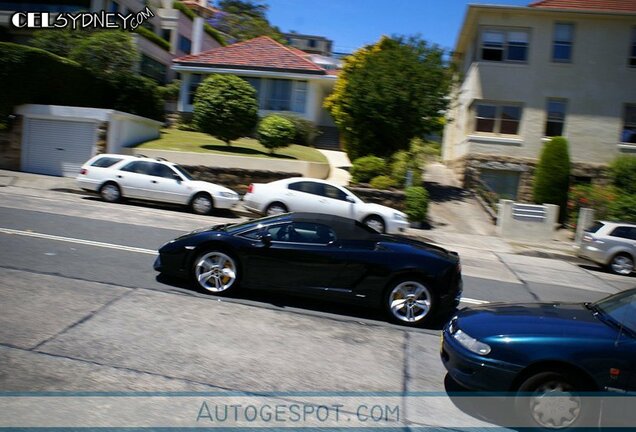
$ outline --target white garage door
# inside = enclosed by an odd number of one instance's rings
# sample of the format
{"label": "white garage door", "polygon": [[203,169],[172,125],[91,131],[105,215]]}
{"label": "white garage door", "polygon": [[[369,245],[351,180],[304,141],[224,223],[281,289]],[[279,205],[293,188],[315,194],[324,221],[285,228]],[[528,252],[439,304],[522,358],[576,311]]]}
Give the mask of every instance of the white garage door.
{"label": "white garage door", "polygon": [[60,176],[73,177],[77,175],[82,164],[93,156],[96,140],[96,123],[91,122],[39,119],[32,119],[26,118],[25,123],[22,150],[22,170],[28,172]]}

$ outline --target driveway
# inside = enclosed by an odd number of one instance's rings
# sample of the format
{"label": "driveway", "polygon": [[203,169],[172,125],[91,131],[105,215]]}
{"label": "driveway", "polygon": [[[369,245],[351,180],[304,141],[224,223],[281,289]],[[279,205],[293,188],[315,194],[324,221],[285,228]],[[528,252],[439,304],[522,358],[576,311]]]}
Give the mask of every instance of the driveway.
{"label": "driveway", "polygon": [[470,192],[462,188],[452,171],[443,164],[437,162],[426,165],[424,179],[425,185],[430,194],[429,219],[433,230],[446,233],[457,233],[483,235],[495,235],[495,227],[490,218]]}

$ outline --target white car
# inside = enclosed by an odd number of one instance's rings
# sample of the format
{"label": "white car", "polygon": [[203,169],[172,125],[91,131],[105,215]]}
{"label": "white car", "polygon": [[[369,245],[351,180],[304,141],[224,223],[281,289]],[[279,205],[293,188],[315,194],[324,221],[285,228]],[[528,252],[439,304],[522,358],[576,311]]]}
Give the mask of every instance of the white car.
{"label": "white car", "polygon": [[161,159],[152,159],[144,157],[110,154],[101,154],[92,158],[81,167],[80,172],[76,179],[82,189],[99,193],[104,200],[110,202],[116,202],[122,198],[128,198],[188,205],[198,214],[209,214],[213,208],[222,209],[229,209],[236,205],[240,199],[237,193],[225,187],[202,181],[194,180],[186,170],[178,165]]}
{"label": "white car", "polygon": [[372,203],[366,203],[345,188],[322,180],[300,177],[280,180],[265,184],[251,184],[243,199],[243,204],[246,209],[257,213],[270,215],[288,212],[308,212],[335,215],[357,220],[382,233],[399,233],[404,231],[409,225],[406,214],[392,208]]}

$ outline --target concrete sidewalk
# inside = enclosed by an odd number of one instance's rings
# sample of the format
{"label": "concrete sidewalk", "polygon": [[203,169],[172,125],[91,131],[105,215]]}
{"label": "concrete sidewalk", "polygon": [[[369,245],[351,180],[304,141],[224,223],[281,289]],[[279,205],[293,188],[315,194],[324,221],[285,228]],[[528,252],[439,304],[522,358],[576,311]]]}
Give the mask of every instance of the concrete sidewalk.
{"label": "concrete sidewalk", "polygon": [[[464,255],[473,255],[481,251],[522,255],[536,257],[558,259],[579,262],[575,255],[574,243],[567,241],[563,238],[551,242],[537,243],[526,243],[509,241],[491,234],[469,234],[451,229],[438,228],[428,230],[420,229],[408,229],[407,235],[427,240],[451,249],[456,250]],[[83,193],[77,184],[74,178],[58,177],[4,170],[0,170],[0,187],[8,186],[46,191],[73,193]],[[250,213],[243,215],[254,217]]]}

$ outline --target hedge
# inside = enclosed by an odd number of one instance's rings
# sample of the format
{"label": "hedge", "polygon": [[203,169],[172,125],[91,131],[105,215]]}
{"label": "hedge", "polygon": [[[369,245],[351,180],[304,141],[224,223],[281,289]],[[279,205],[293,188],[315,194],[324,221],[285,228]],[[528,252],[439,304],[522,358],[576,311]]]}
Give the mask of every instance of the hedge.
{"label": "hedge", "polygon": [[155,85],[149,80],[130,73],[113,76],[109,79],[97,77],[78,63],[37,48],[10,43],[0,43],[0,122],[4,122],[8,116],[13,113],[15,106],[28,103],[34,104],[61,105],[115,109],[159,120],[163,120],[163,106]]}
{"label": "hedge", "polygon": [[386,162],[380,157],[369,155],[371,156],[365,156],[354,160],[352,164],[351,171],[352,182],[357,183],[366,183],[375,177],[386,174],[387,168]]}
{"label": "hedge", "polygon": [[[211,37],[215,40],[222,46],[226,46],[227,43],[217,30],[207,23],[204,23],[203,30]],[[173,1],[173,7],[183,13],[187,17],[191,20],[194,20],[197,16],[193,11],[181,2],[177,1]]]}
{"label": "hedge", "polygon": [[170,42],[164,39],[145,27],[140,26],[134,31],[141,36],[163,49],[169,51],[171,47]]}

